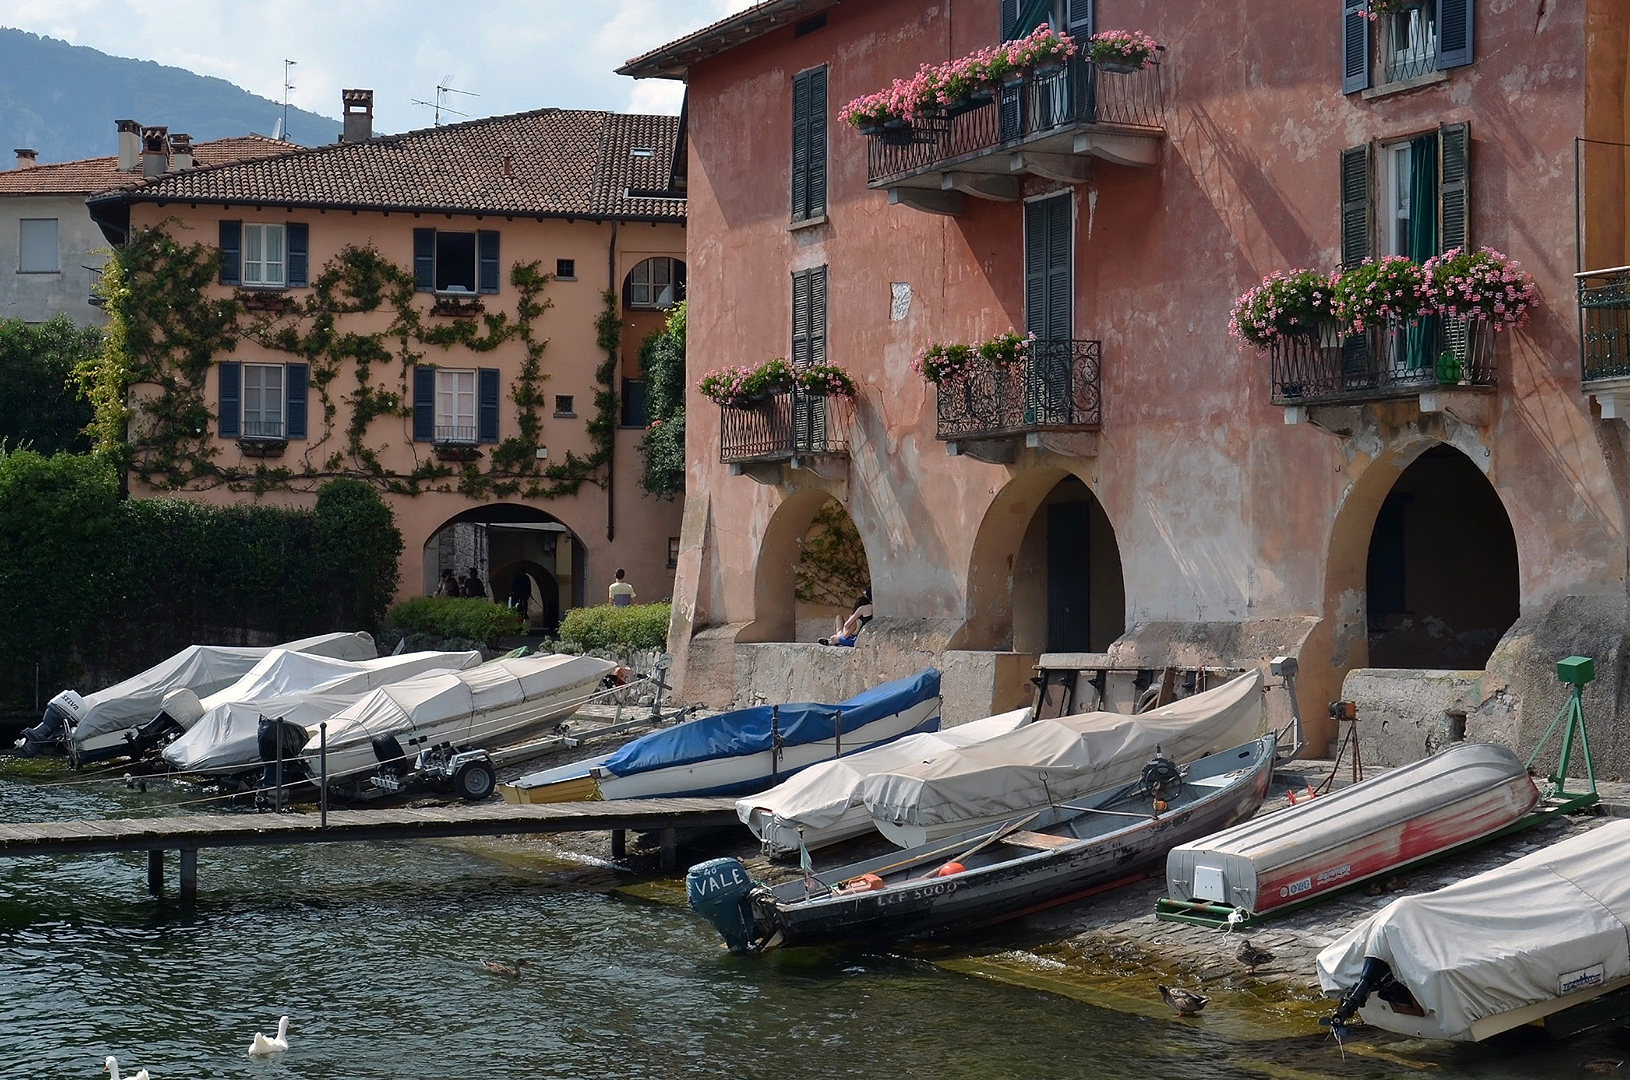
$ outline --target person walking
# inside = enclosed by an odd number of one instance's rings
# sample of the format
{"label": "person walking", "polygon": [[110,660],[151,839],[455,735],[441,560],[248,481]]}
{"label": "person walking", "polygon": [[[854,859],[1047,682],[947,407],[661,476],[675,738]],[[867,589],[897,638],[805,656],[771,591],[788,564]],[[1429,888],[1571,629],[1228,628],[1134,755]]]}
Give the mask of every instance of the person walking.
{"label": "person walking", "polygon": [[636,597],[636,593],[632,585],[625,580],[625,572],[624,568],[617,568],[615,575],[615,580],[608,588],[608,602],[615,606],[632,606]]}
{"label": "person walking", "polygon": [[531,593],[531,580],[524,571],[518,571],[513,578],[509,595],[509,606],[516,611],[524,622],[528,621],[528,610]]}

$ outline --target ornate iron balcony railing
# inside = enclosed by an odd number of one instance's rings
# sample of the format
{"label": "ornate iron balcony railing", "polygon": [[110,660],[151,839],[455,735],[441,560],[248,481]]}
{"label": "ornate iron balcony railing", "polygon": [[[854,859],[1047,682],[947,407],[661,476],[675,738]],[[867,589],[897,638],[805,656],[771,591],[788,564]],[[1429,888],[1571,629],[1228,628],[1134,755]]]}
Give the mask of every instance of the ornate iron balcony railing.
{"label": "ornate iron balcony railing", "polygon": [[1029,73],[1022,82],[1001,87],[984,98],[906,126],[898,125],[868,137],[868,183],[875,183],[920,172],[953,161],[1020,146],[1031,139],[1077,125],[1104,124],[1158,130],[1163,128],[1163,106],[1159,63],[1129,73],[1104,72],[1078,54],[1060,68]]}
{"label": "ornate iron balcony railing", "polygon": [[944,440],[988,438],[1044,431],[1093,431],[1101,426],[1101,342],[1096,340],[1045,340],[1032,342],[1023,361],[1011,365],[978,361],[966,374],[944,379],[937,390],[937,438]]}
{"label": "ornate iron balcony railing", "polygon": [[1582,381],[1587,383],[1602,379],[1630,378],[1630,266],[1577,274]]}
{"label": "ornate iron balcony railing", "polygon": [[734,463],[782,461],[805,455],[848,453],[854,406],[851,399],[791,390],[765,396],[762,400],[741,407],[721,406],[721,462]]}
{"label": "ornate iron balcony railing", "polygon": [[1492,322],[1430,316],[1411,324],[1346,334],[1334,322],[1323,327],[1318,336],[1284,338],[1269,349],[1273,404],[1284,405],[1345,403],[1407,396],[1442,385],[1489,387],[1495,386],[1494,333]]}

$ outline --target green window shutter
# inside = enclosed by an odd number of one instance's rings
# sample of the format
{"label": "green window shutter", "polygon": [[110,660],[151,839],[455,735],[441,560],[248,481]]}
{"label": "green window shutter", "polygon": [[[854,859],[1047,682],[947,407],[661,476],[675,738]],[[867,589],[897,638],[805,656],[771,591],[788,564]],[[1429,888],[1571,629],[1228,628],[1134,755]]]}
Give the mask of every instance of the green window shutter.
{"label": "green window shutter", "polygon": [[415,365],[413,371],[412,437],[414,441],[433,441],[435,433],[435,368],[427,365]]}
{"label": "green window shutter", "polygon": [[822,266],[809,270],[809,339],[808,358],[810,364],[826,364],[827,266]]}
{"label": "green window shutter", "polygon": [[1440,191],[1438,213],[1439,237],[1442,251],[1466,247],[1469,242],[1469,128],[1467,123],[1440,126],[1438,135]]}
{"label": "green window shutter", "polygon": [[1025,315],[1027,332],[1044,339],[1046,328],[1046,236],[1047,214],[1045,201],[1032,201],[1024,205],[1024,229]]}
{"label": "green window shutter", "polygon": [[823,66],[809,73],[809,106],[807,136],[808,148],[807,212],[806,217],[819,217],[826,213],[827,165],[827,69]]}
{"label": "green window shutter", "polygon": [[1436,61],[1437,69],[1442,70],[1471,64],[1474,58],[1473,41],[1473,0],[1437,0],[1438,51]]}
{"label": "green window shutter", "polygon": [[1342,0],[1343,83],[1342,90],[1345,95],[1369,88],[1371,81],[1370,58],[1370,22],[1367,16],[1367,0]]}
{"label": "green window shutter", "polygon": [[290,363],[285,365],[285,380],[287,388],[285,427],[286,437],[290,439],[307,439],[307,425],[309,382],[309,365],[302,363]]}
{"label": "green window shutter", "polygon": [[791,362],[794,367],[800,368],[808,365],[811,361],[811,270],[795,272],[792,277]]}
{"label": "green window shutter", "polygon": [[1370,145],[1365,144],[1342,150],[1340,158],[1341,241],[1341,265],[1345,268],[1357,265],[1370,255]]}
{"label": "green window shutter", "polygon": [[499,292],[499,233],[495,231],[478,231],[478,293],[495,294]]}
{"label": "green window shutter", "polygon": [[286,284],[290,287],[307,287],[309,278],[309,225],[301,223],[290,223],[285,226],[286,248]]}
{"label": "green window shutter", "polygon": [[1026,330],[1041,340],[1069,340],[1072,331],[1071,318],[1073,279],[1071,263],[1071,195],[1065,194],[1028,203],[1025,207],[1025,302]]}
{"label": "green window shutter", "polygon": [[414,285],[416,291],[435,291],[435,230],[415,228],[413,232],[413,251]]}
{"label": "green window shutter", "polygon": [[1006,36],[1007,41],[1025,37],[1050,18],[1052,7],[1052,0],[1023,0],[1012,32]]}
{"label": "green window shutter", "polygon": [[498,369],[479,368],[477,383],[477,440],[484,443],[497,443],[499,438],[500,373]]}
{"label": "green window shutter", "polygon": [[217,364],[218,384],[218,434],[224,438],[236,438],[240,435],[241,403],[241,364],[237,362],[222,362]]}
{"label": "green window shutter", "polygon": [[1021,36],[1017,31],[1019,23],[1021,5],[1020,0],[999,0],[1001,40],[1005,42]]}
{"label": "green window shutter", "polygon": [[220,258],[219,283],[225,285],[237,285],[241,283],[241,220],[220,220],[219,225],[219,245]]}
{"label": "green window shutter", "polygon": [[1095,0],[1066,0],[1066,30],[1070,37],[1083,45],[1093,35]]}

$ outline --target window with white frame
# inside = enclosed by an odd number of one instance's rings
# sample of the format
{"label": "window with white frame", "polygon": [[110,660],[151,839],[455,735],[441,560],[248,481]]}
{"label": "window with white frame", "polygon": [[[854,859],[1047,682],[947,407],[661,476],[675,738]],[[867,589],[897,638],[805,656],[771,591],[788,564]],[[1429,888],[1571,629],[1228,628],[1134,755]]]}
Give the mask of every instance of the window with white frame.
{"label": "window with white frame", "polygon": [[439,443],[460,444],[473,444],[478,441],[477,424],[477,372],[473,370],[452,370],[437,368],[436,373],[435,441]]}
{"label": "window with white frame", "polygon": [[642,261],[631,270],[625,284],[625,302],[629,308],[665,309],[684,299],[684,263],[668,257],[654,257]]}
{"label": "window with white frame", "polygon": [[1380,149],[1380,167],[1378,173],[1378,255],[1410,255],[1411,200],[1414,177],[1414,163],[1411,143],[1406,141],[1384,145]]}
{"label": "window with white frame", "polygon": [[283,286],[286,281],[285,228],[280,224],[245,223],[243,227],[241,272],[243,285]]}
{"label": "window with white frame", "polygon": [[242,437],[246,439],[284,439],[285,367],[280,364],[246,364],[242,364]]}
{"label": "window with white frame", "polygon": [[60,270],[59,251],[58,219],[21,219],[19,225],[19,273],[55,273]]}

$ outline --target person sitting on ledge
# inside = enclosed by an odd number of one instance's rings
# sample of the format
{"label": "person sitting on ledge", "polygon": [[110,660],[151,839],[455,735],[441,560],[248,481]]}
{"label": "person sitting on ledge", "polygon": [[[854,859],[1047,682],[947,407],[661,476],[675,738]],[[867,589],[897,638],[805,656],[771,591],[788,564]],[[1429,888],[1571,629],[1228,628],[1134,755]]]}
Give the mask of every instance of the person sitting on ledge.
{"label": "person sitting on ledge", "polygon": [[835,619],[835,632],[832,638],[819,638],[819,644],[842,647],[853,647],[860,629],[872,620],[873,614],[871,587],[868,585],[857,599],[852,614],[846,619]]}

